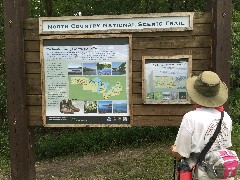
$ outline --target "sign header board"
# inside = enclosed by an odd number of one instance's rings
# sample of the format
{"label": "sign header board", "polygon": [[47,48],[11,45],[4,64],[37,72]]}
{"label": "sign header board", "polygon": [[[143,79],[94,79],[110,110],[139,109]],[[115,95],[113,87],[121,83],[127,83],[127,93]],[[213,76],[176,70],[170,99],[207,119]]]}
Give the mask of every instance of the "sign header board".
{"label": "sign header board", "polygon": [[39,18],[39,22],[40,28],[39,27],[40,34],[66,34],[87,33],[91,32],[92,33],[100,33],[109,31],[114,32],[134,32],[169,31],[180,31],[193,30],[193,23],[192,21],[193,17],[193,13],[170,13],[166,14],[130,15],[108,16],[95,16],[69,17]]}

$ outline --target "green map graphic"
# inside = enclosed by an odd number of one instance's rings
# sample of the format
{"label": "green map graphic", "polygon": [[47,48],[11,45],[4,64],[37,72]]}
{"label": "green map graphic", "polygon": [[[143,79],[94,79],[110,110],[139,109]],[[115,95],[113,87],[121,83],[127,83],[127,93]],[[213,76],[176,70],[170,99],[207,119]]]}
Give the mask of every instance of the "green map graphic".
{"label": "green map graphic", "polygon": [[91,100],[125,100],[127,99],[126,88],[126,76],[69,76],[69,97],[70,99],[74,99],[82,101]]}
{"label": "green map graphic", "polygon": [[175,88],[176,85],[174,84],[173,77],[169,76],[157,76],[155,77],[154,86],[156,88]]}

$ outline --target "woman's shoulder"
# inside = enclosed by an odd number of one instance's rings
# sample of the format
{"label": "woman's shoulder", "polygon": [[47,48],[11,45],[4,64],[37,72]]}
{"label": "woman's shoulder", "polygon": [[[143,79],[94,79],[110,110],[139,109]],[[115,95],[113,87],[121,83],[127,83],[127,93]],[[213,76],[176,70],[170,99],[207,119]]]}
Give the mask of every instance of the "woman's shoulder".
{"label": "woman's shoulder", "polygon": [[[222,114],[218,111],[213,109],[203,109],[199,110],[193,110],[186,113],[183,117],[183,119],[188,120],[193,120],[197,121],[198,120],[202,121],[203,119],[207,119],[211,121],[213,121],[217,119],[220,119],[221,115]],[[230,122],[228,123],[232,122],[232,120],[229,114],[228,113],[224,111],[224,121],[226,122]]]}
{"label": "woman's shoulder", "polygon": [[202,114],[205,114],[207,112],[197,110],[197,109],[193,110],[192,110],[188,112],[183,116],[187,117],[191,117],[198,116]]}

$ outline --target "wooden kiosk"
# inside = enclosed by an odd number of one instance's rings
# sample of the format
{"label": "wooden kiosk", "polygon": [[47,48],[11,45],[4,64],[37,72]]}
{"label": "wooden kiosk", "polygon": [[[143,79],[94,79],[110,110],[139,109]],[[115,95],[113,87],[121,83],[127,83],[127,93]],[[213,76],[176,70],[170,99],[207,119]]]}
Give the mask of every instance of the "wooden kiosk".
{"label": "wooden kiosk", "polygon": [[[30,126],[36,126],[43,125],[52,127],[107,126],[168,126],[179,125],[182,117],[185,113],[193,108],[186,91],[185,80],[192,75],[197,75],[203,71],[212,69],[211,46],[211,13],[170,13],[168,14],[154,14],[107,16],[52,18],[29,19],[26,21],[25,32],[26,36],[25,40],[27,95],[27,106]],[[59,85],[50,86],[49,82],[53,83],[68,76],[71,78],[60,83],[71,84],[66,88],[69,92],[64,95],[66,99],[77,100],[81,112],[85,112],[84,105],[87,101],[99,103],[105,101],[112,107],[111,112],[102,116],[106,118],[110,116],[112,120],[105,121],[100,119],[102,113],[89,113],[93,116],[98,116],[95,121],[88,120],[84,113],[80,116],[84,116],[89,123],[85,123],[80,117],[74,123],[66,123],[66,116],[56,113],[56,118],[51,121],[51,125],[45,120],[46,103],[52,103],[59,112],[59,98],[56,104],[45,96],[52,98],[52,94],[63,95],[51,89],[56,89]],[[114,113],[116,101],[125,101],[126,111],[122,116],[130,117],[126,122],[120,122],[113,118],[121,118],[120,114]],[[72,77],[66,71],[68,65],[61,65],[66,58],[69,67],[75,63],[83,72]],[[112,72],[111,76],[99,74],[98,65],[105,62],[110,64]],[[126,63],[125,73],[121,76],[114,76],[114,65],[120,62]],[[89,76],[84,70],[89,63],[94,64],[95,74]],[[105,82],[115,82],[100,93],[100,84]],[[113,93],[111,89],[116,90],[116,82],[121,82],[120,92]],[[59,116],[64,117],[64,124],[57,120]],[[59,76],[52,72],[66,72]],[[83,48],[93,49],[97,51],[84,51]],[[61,71],[55,71],[58,66],[63,66]],[[74,81],[85,81],[81,84],[76,85]],[[98,93],[97,99],[90,99]],[[59,62],[54,68],[53,62]],[[76,96],[78,89],[80,97]],[[106,48],[112,49],[106,52]],[[96,30],[92,27],[87,26],[95,26]],[[105,79],[104,82],[98,79]],[[84,44],[85,40],[89,43]],[[54,80],[47,79],[52,77]]]}

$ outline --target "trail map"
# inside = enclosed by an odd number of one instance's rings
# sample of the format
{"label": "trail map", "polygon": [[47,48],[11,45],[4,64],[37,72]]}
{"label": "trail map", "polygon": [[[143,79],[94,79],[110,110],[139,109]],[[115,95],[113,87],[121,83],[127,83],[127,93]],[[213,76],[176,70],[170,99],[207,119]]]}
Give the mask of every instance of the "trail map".
{"label": "trail map", "polygon": [[69,82],[70,82],[69,89],[70,99],[82,100],[126,100],[127,97],[125,89],[126,89],[126,78],[125,76],[121,76],[113,77],[115,76],[110,77],[106,76],[100,76],[102,77],[95,76],[97,77],[70,77]]}
{"label": "trail map", "polygon": [[89,39],[50,39],[44,40],[43,55],[44,60],[45,86],[45,94],[44,94],[46,105],[46,124],[130,124],[129,95],[129,43],[129,38],[115,38],[93,39]]}

